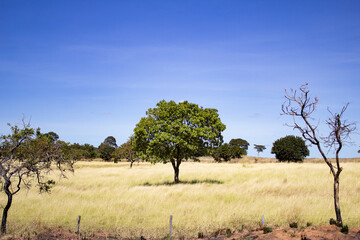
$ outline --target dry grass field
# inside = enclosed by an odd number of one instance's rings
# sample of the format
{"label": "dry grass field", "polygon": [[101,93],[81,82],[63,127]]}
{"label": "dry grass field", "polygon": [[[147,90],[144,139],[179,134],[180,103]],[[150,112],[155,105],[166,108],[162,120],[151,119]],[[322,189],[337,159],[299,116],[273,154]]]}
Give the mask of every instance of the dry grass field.
{"label": "dry grass field", "polygon": [[[142,235],[150,237],[165,237],[169,230],[169,216],[173,215],[174,235],[192,237],[199,232],[209,234],[221,228],[235,229],[244,226],[258,226],[264,214],[266,224],[284,226],[296,221],[301,227],[309,223],[316,225],[328,224],[330,218],[334,216],[332,193],[332,178],[327,166],[322,163],[253,163],[253,158],[243,162],[238,163],[184,162],[180,167],[180,176],[181,184],[172,185],[173,171],[170,164],[161,164],[153,165],[146,163],[135,164],[131,170],[128,163],[78,162],[75,166],[75,174],[69,174],[67,179],[58,180],[51,194],[40,194],[34,189],[28,191],[24,190],[16,195],[9,213],[8,229],[10,235],[25,235],[42,231],[47,228],[61,227],[72,231],[76,229],[77,216],[81,215],[81,231],[89,233],[97,231],[105,231],[127,237],[138,237]],[[345,162],[340,182],[340,200],[344,223],[352,227],[360,227],[360,162]],[[3,204],[6,198],[2,195],[0,200]]]}

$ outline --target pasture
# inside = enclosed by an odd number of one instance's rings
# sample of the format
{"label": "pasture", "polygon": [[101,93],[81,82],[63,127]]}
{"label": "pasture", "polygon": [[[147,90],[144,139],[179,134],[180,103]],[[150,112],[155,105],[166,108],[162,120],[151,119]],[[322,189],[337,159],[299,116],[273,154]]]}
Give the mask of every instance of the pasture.
{"label": "pasture", "polygon": [[[31,234],[48,228],[61,227],[75,232],[78,214],[82,217],[79,231],[90,233],[98,231],[104,231],[126,237],[138,237],[142,235],[149,237],[165,237],[169,231],[169,216],[173,215],[173,233],[177,236],[195,237],[199,231],[208,234],[222,228],[238,229],[244,226],[259,226],[263,214],[268,225],[287,225],[292,222],[297,222],[301,227],[309,223],[316,225],[329,224],[329,219],[335,217],[332,194],[332,177],[325,163],[243,163],[239,163],[204,163],[184,162],[180,167],[180,184],[173,186],[173,170],[171,164],[163,164],[135,163],[131,170],[128,163],[81,162],[75,163],[75,174],[68,173],[68,179],[59,179],[54,171],[53,176],[57,183],[50,194],[41,194],[34,188],[29,191],[23,190],[14,196],[14,202],[9,212],[8,225],[8,233],[14,235]],[[340,199],[343,221],[350,227],[360,226],[360,163],[342,163],[344,170],[340,177]],[[4,193],[1,197],[1,204],[5,202]]]}

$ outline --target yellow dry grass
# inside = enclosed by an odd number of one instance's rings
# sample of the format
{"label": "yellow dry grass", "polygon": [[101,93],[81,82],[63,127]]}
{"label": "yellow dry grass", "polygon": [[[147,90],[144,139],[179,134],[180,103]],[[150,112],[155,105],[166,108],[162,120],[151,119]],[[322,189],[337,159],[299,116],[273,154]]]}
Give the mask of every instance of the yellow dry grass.
{"label": "yellow dry grass", "polygon": [[[334,216],[332,193],[332,178],[326,165],[322,163],[263,163],[259,164],[245,163],[201,163],[185,162],[180,167],[180,179],[183,183],[172,186],[173,172],[170,164],[151,165],[147,163],[135,164],[131,170],[128,163],[80,162],[76,164],[75,174],[68,175],[68,179],[58,180],[51,194],[39,194],[36,190],[22,191],[16,195],[9,213],[8,229],[10,234],[18,235],[31,233],[50,227],[61,227],[72,231],[76,229],[77,216],[81,215],[81,231],[89,233],[100,230],[118,234],[124,237],[138,237],[142,235],[149,237],[165,237],[169,230],[169,216],[173,215],[174,233],[178,236],[195,236],[199,231],[208,234],[220,228],[241,228],[241,226],[258,225],[263,214],[267,224],[274,225],[287,225],[293,221],[305,226],[308,221],[314,225],[328,224],[330,218]],[[360,226],[360,163],[344,163],[340,183],[340,201],[344,223],[351,227]],[[5,203],[5,198],[2,194],[1,203]]]}

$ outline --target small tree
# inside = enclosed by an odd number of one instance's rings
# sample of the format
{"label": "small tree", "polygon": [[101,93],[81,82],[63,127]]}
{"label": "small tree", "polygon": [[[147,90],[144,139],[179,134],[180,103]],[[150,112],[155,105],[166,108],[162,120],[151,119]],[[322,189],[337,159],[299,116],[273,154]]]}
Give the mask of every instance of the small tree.
{"label": "small tree", "polygon": [[98,148],[100,154],[100,158],[101,158],[106,161],[110,161],[112,157],[112,154],[115,150],[115,148],[104,143],[103,144],[102,142]]}
{"label": "small tree", "polygon": [[250,145],[246,140],[239,138],[235,139],[231,139],[229,143],[231,146],[235,146],[235,145],[240,147],[241,148],[245,150],[245,155],[247,154],[248,146]]}
{"label": "small tree", "polygon": [[133,164],[137,158],[136,152],[134,149],[134,136],[131,136],[127,142],[121,145],[119,149],[122,157],[126,158],[130,163],[130,168],[132,168]]}
{"label": "small tree", "polygon": [[104,159],[106,161],[110,161],[112,157],[112,153],[114,152],[117,147],[116,140],[113,136],[109,136],[104,140],[103,144],[102,142],[98,148],[100,154],[100,158]]}
{"label": "small tree", "polygon": [[259,157],[259,153],[264,151],[266,148],[264,145],[260,145],[254,144],[254,148],[257,150],[258,154]]}
{"label": "small tree", "polygon": [[198,153],[201,148],[213,148],[219,146],[222,142],[222,137],[221,132],[225,129],[225,125],[221,122],[216,109],[203,108],[195,104],[190,103],[186,101],[177,104],[173,101],[167,102],[163,100],[158,103],[156,108],[151,108],[146,112],[147,116],[141,119],[134,129],[135,143],[135,150],[145,159],[149,158],[153,163],[160,162],[166,163],[170,161],[174,170],[174,182],[179,184],[179,167],[183,159],[188,159]]}
{"label": "small tree", "polygon": [[84,144],[83,147],[83,148],[85,152],[84,158],[85,157],[87,159],[92,159],[96,158],[97,154],[96,152],[96,148],[92,145],[88,144]]}
{"label": "small tree", "polygon": [[22,187],[29,188],[31,187],[32,180],[35,180],[39,188],[40,192],[49,192],[51,187],[56,182],[46,179],[45,175],[51,171],[53,163],[60,170],[61,176],[65,177],[64,173],[66,169],[73,170],[72,166],[73,162],[65,157],[63,150],[66,143],[58,140],[52,132],[45,134],[40,133],[40,129],[35,130],[23,121],[23,127],[19,128],[17,125],[13,126],[9,125],[11,129],[11,134],[7,135],[1,135],[0,140],[0,170],[2,189],[7,196],[7,202],[3,210],[1,226],[1,233],[6,234],[6,228],[8,212],[12,204],[13,196],[20,191]]}
{"label": "small tree", "polygon": [[276,155],[276,157],[280,162],[285,161],[301,162],[307,156],[309,156],[309,151],[306,145],[304,140],[301,137],[295,136],[290,135],[283,138],[281,138],[275,141],[272,148],[271,153]]}
{"label": "small tree", "polygon": [[[282,111],[284,115],[292,116],[293,120],[293,125],[288,125],[295,129],[299,130],[305,140],[316,146],[322,157],[329,168],[334,180],[333,189],[334,204],[336,216],[337,225],[342,226],[342,220],[339,199],[339,177],[343,169],[340,165],[340,161],[339,154],[344,144],[349,139],[349,135],[356,129],[355,123],[350,123],[342,119],[343,115],[349,105],[347,104],[343,107],[340,113],[333,113],[328,109],[331,115],[326,122],[330,130],[330,131],[327,137],[319,137],[318,124],[313,124],[312,121],[311,115],[316,109],[319,100],[315,97],[313,100],[309,95],[309,91],[307,88],[307,84],[300,86],[300,94],[295,90],[285,91],[286,93],[285,97],[287,100],[282,106]],[[336,164],[333,164],[327,157],[323,150],[323,146],[329,149],[329,151],[334,148]],[[300,118],[304,124],[301,124],[296,120]]]}

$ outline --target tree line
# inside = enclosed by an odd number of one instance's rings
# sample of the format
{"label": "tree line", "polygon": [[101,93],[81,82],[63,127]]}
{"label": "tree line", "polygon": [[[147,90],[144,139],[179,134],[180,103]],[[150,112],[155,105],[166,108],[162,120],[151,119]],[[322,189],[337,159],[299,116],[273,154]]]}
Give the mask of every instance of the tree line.
{"label": "tree line", "polygon": [[[113,161],[115,164],[125,158],[130,163],[130,168],[135,161],[150,161],[150,158],[142,158],[141,152],[137,152],[135,144],[135,137],[133,134],[126,142],[119,146],[117,145],[116,138],[112,136],[106,137],[104,141],[97,147],[86,143],[82,145],[78,143],[71,144],[63,142],[62,149],[69,159],[74,161],[87,160],[91,160],[98,158],[108,162]],[[211,156],[217,162],[226,162],[236,158],[240,159],[244,156],[246,156],[250,145],[248,141],[240,138],[239,138],[229,140],[229,143],[221,143],[219,146],[211,148],[201,148],[197,151],[193,153],[192,159],[197,161],[199,157]],[[309,151],[303,139],[297,136],[290,135],[279,139],[274,142],[271,151],[279,161],[298,162],[302,161],[305,157],[309,156]],[[257,151],[258,155],[266,149],[265,145],[254,144],[254,149]],[[48,135],[57,140],[58,140],[58,135],[53,132],[49,132]]]}
{"label": "tree line", "polygon": [[[123,144],[118,146],[113,136],[107,137],[97,148],[89,144],[72,144],[59,140],[59,136],[54,132],[43,133],[38,129],[31,128],[29,123],[23,122],[22,126],[10,125],[11,133],[7,135],[0,135],[0,182],[2,186],[1,190],[7,195],[7,202],[3,210],[1,229],[2,234],[6,233],[7,215],[12,203],[13,196],[23,188],[30,188],[32,183],[36,183],[40,191],[49,192],[55,182],[45,176],[56,166],[60,171],[60,176],[65,177],[66,171],[73,171],[74,162],[83,159],[92,159],[99,157],[107,161],[113,160],[115,163],[124,158],[131,162],[130,167],[137,158],[155,163],[160,162],[165,163],[169,162],[173,165],[175,183],[180,183],[179,172],[182,161],[189,159],[196,159],[200,156],[209,155],[213,156],[216,161],[228,161],[232,158],[240,158],[246,154],[250,144],[242,138],[233,139],[228,143],[224,143],[222,133],[227,128],[220,120],[217,109],[205,108],[186,101],[178,103],[171,101],[162,100],[153,108],[148,109],[145,117],[141,118],[134,130],[134,134]],[[318,101],[309,97],[309,91],[306,84],[300,88],[300,94],[293,90],[286,92],[285,98],[288,100],[282,106],[283,115],[292,116],[294,122],[291,126],[300,132],[303,137],[287,136],[274,141],[271,151],[279,161],[302,161],[309,153],[305,141],[317,147],[334,178],[334,201],[337,225],[342,226],[342,221],[339,200],[339,178],[341,171],[339,153],[351,132],[355,131],[355,124],[344,120],[342,116],[348,105],[344,106],[340,113],[332,113],[326,123],[330,129],[329,135],[325,137],[319,137],[317,126],[311,123],[312,119],[311,114],[315,111]],[[322,147],[335,150],[336,161],[335,165],[330,162]],[[254,144],[254,148],[260,153],[267,148],[263,145]],[[305,125],[298,124],[297,119],[301,119]]]}

